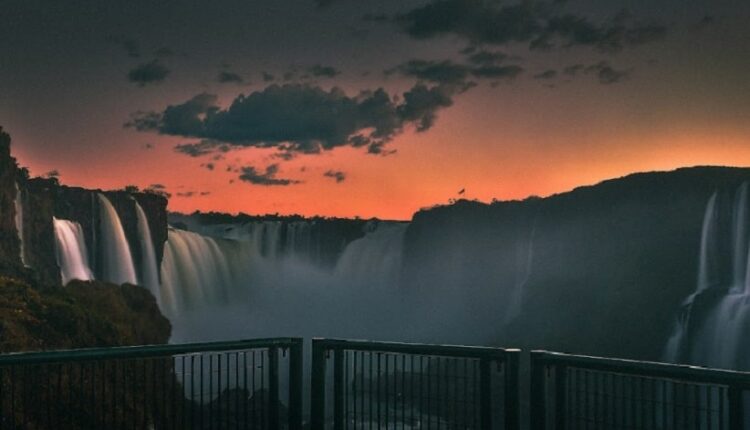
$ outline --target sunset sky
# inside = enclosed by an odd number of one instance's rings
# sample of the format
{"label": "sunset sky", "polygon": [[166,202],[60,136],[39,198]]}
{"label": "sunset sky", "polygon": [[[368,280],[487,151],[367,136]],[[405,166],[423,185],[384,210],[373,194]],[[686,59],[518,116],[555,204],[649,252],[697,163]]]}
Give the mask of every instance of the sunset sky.
{"label": "sunset sky", "polygon": [[750,2],[735,0],[582,0],[516,1],[444,0],[106,1],[5,0],[0,11],[0,125],[12,136],[14,156],[36,176],[57,172],[62,183],[93,188],[154,187],[171,193],[170,210],[186,212],[198,210],[408,219],[419,208],[449,201],[463,188],[467,198],[485,201],[547,195],[638,171],[665,170],[694,165],[750,165]]}

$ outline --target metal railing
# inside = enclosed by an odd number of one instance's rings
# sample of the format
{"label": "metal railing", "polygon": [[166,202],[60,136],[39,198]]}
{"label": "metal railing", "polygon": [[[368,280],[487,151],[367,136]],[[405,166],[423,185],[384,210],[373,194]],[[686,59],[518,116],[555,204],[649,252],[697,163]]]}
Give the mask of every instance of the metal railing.
{"label": "metal railing", "polygon": [[252,428],[300,430],[302,417],[302,340],[297,338],[275,338],[240,341],[89,349],[0,355],[0,428],[41,429],[111,429],[128,428],[221,429]]}
{"label": "metal railing", "polygon": [[369,429],[378,428],[463,429],[485,429],[500,428],[515,430],[519,427],[518,378],[519,350],[494,348],[412,344],[324,339],[313,339],[311,387],[311,430],[321,430],[332,424],[335,430],[352,428]]}
{"label": "metal railing", "polygon": [[531,426],[532,430],[553,429],[646,429],[673,430],[736,429],[750,428],[745,416],[745,393],[750,387],[750,373],[710,369],[700,367],[572,355],[534,350],[531,354]]}

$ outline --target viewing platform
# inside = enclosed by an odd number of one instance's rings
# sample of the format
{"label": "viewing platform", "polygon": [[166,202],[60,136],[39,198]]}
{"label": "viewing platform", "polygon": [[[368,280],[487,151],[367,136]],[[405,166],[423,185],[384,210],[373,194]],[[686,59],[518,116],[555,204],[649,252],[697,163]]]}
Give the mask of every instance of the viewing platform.
{"label": "viewing platform", "polygon": [[750,373],[651,362],[572,355],[552,352],[482,347],[415,344],[315,338],[306,346],[302,338],[275,338],[223,342],[88,349],[6,354],[0,356],[0,429],[117,429],[121,428],[188,429],[511,429],[696,429],[746,429],[746,393],[750,388]]}

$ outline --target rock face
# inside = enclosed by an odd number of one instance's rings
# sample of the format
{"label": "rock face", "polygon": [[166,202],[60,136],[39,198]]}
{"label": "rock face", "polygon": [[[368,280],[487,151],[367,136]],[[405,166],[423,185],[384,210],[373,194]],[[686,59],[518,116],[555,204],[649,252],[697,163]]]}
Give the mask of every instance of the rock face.
{"label": "rock face", "polygon": [[[117,191],[90,190],[77,187],[61,186],[56,179],[38,178],[28,178],[25,169],[20,168],[10,153],[10,137],[0,129],[0,274],[32,280],[34,284],[49,285],[60,285],[61,279],[55,252],[55,235],[52,217],[78,222],[83,229],[86,245],[92,257],[91,265],[95,274],[100,274],[100,268],[96,257],[99,245],[98,238],[100,220],[97,193],[105,194],[118,213],[135,262],[141,262],[141,250],[138,233],[135,201],[141,205],[148,220],[157,260],[157,268],[163,256],[164,246],[167,239],[167,199],[157,194]],[[21,236],[16,226],[15,210],[17,191],[24,210]],[[23,251],[26,268],[21,259],[21,242],[18,237],[23,237]],[[141,265],[135,264],[139,271]]]}
{"label": "rock face", "polygon": [[10,154],[10,136],[0,129],[0,269],[1,273],[17,274],[22,271],[22,265],[20,257],[20,245],[15,224],[15,208],[17,167],[15,159]]}
{"label": "rock face", "polygon": [[[542,199],[487,204],[464,202],[417,213],[406,234],[403,273],[404,286],[426,295],[437,285],[466,291],[462,299],[468,315],[481,321],[496,321],[496,344],[645,359],[660,359],[681,303],[696,287],[702,221],[708,199],[716,189],[733,188],[750,179],[750,169],[704,167],[683,169],[672,172],[638,174]],[[485,294],[471,294],[476,289],[483,289]]]}

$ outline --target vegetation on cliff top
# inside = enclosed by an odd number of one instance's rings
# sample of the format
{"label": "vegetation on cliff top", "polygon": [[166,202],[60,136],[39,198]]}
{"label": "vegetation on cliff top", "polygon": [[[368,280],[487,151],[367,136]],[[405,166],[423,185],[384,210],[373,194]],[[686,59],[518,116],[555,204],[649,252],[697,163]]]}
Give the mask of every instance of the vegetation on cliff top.
{"label": "vegetation on cliff top", "polygon": [[161,313],[153,296],[144,288],[131,285],[118,286],[95,281],[91,282],[73,281],[63,288],[34,288],[23,281],[0,276],[0,352],[21,351],[149,344],[162,344],[168,341],[171,331],[171,324]]}

